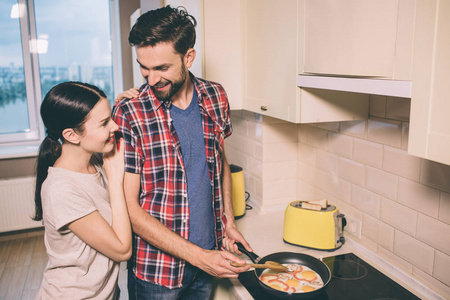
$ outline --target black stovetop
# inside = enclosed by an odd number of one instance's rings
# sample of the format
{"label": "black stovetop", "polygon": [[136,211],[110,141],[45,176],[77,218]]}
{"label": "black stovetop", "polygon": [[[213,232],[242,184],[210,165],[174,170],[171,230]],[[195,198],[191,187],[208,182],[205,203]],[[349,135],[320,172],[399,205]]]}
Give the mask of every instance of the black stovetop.
{"label": "black stovetop", "polygon": [[[329,283],[325,288],[324,292],[312,299],[323,300],[369,300],[381,299],[386,300],[390,299],[403,300],[409,300],[420,299],[400,285],[352,253],[323,258],[323,262],[331,269],[332,277]],[[257,281],[254,271],[249,271],[240,274],[238,279],[255,299],[260,300],[271,300],[276,299],[262,289]]]}

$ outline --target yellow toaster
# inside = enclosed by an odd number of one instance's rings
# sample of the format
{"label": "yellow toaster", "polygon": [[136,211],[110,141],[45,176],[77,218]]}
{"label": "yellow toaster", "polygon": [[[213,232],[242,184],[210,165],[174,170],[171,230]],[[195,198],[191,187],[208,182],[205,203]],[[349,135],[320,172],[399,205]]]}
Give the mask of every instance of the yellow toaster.
{"label": "yellow toaster", "polygon": [[283,234],[283,239],[286,243],[314,249],[331,251],[340,248],[345,241],[343,234],[343,230],[346,223],[345,216],[338,211],[335,205],[328,205],[320,210],[315,210],[302,208],[302,201],[293,201],[288,206],[285,211]]}

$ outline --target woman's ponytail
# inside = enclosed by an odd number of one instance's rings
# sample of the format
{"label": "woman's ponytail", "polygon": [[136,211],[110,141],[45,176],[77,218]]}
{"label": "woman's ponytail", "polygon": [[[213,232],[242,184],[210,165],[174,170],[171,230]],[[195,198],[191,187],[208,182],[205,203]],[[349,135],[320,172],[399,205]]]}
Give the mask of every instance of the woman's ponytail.
{"label": "woman's ponytail", "polygon": [[48,135],[43,141],[40,146],[36,166],[36,177],[35,200],[35,215],[32,220],[38,221],[42,220],[43,215],[41,196],[41,189],[43,183],[47,177],[49,167],[53,166],[56,161],[61,155],[61,145],[59,141],[55,138]]}

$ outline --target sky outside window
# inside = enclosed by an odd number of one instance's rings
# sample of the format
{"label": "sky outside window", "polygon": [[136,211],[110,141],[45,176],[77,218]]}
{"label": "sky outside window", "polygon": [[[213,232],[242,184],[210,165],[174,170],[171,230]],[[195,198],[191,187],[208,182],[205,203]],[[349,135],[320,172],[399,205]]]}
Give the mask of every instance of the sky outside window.
{"label": "sky outside window", "polygon": [[[104,91],[110,101],[114,101],[111,38],[111,29],[109,0],[39,0],[34,2],[37,44],[37,49],[42,97],[56,84],[67,81],[80,81],[94,84]],[[29,121],[23,62],[23,55],[30,55],[22,52],[20,25],[18,18],[11,18],[11,10],[18,1],[10,0],[0,0],[0,64],[0,134],[22,132],[29,130]],[[28,101],[41,101],[42,99],[28,99]]]}
{"label": "sky outside window", "polygon": [[109,0],[66,0],[62,1],[52,0],[40,0],[35,2],[35,13],[38,42],[48,43],[47,53],[39,53],[39,61],[41,78],[42,94],[45,95],[49,89],[57,83],[69,80],[88,82],[95,85],[104,90],[110,101],[112,97],[112,62],[110,18]]}

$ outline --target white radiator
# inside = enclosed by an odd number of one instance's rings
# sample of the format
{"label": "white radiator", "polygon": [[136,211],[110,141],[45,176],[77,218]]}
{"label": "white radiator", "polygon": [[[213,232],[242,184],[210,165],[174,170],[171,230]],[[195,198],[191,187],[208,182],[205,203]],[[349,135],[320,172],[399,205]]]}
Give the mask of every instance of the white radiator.
{"label": "white radiator", "polygon": [[35,177],[27,177],[23,178],[19,178],[7,180],[0,180],[0,232],[6,232],[41,227],[43,222],[32,221],[32,217],[34,216],[34,203]]}

